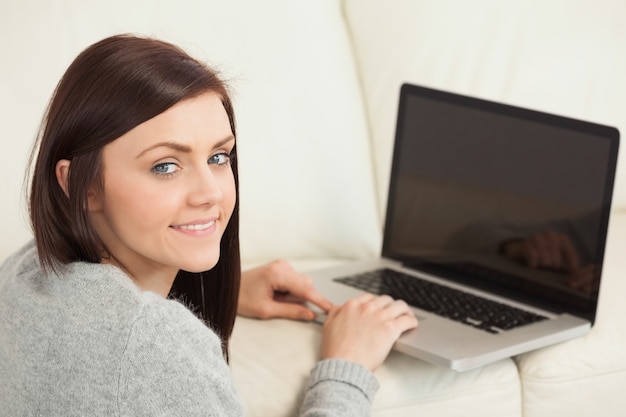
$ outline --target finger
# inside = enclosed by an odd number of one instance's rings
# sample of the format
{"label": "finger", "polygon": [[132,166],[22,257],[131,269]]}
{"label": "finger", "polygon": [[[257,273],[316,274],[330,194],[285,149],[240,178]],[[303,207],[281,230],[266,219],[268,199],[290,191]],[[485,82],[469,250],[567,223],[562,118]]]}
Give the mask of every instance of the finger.
{"label": "finger", "polygon": [[313,320],[316,316],[317,313],[308,307],[305,303],[308,301],[320,308],[325,314],[334,306],[331,302],[325,299],[312,301],[313,297],[297,297],[292,294],[279,293],[274,296],[275,303],[272,305],[273,315],[275,317],[289,318],[299,320]]}
{"label": "finger", "polygon": [[411,314],[406,313],[399,316],[395,320],[397,326],[401,334],[409,330],[417,328],[419,326],[419,322],[416,316],[411,312]]}
{"label": "finger", "polygon": [[571,240],[566,236],[562,236],[560,245],[560,249],[563,255],[565,268],[570,271],[574,271],[580,268],[580,259],[578,253]]}
{"label": "finger", "polygon": [[394,303],[394,299],[388,295],[382,295],[378,296],[374,296],[363,304],[367,304],[367,307],[373,310],[377,310],[386,308]]}
{"label": "finger", "polygon": [[526,243],[523,248],[524,257],[528,266],[531,268],[535,268],[539,266],[539,256],[537,252],[536,248],[529,243]]}
{"label": "finger", "polygon": [[371,293],[363,293],[347,301],[346,304],[357,305],[361,305],[369,302],[378,297]]}
{"label": "finger", "polygon": [[284,318],[288,319],[309,321],[315,319],[315,313],[311,310],[303,305],[298,303],[278,302],[274,302],[266,309],[266,318]]}
{"label": "finger", "polygon": [[369,302],[370,302],[377,297],[370,293],[363,293],[346,301],[343,305],[337,306],[333,306],[328,313],[328,317],[334,317],[346,312],[345,314],[353,314],[358,313],[363,306],[367,306]]}
{"label": "finger", "polygon": [[306,301],[307,301],[320,308],[325,312],[329,311],[333,306],[332,302],[325,297],[315,289],[311,289],[305,296]]}
{"label": "finger", "polygon": [[386,316],[390,318],[390,319],[394,319],[399,317],[403,315],[409,315],[414,316],[413,312],[406,302],[402,300],[395,300],[385,307],[384,311]]}
{"label": "finger", "polygon": [[342,307],[343,306],[333,305],[329,311],[327,313],[327,324],[332,319],[338,314]]}
{"label": "finger", "polygon": [[547,255],[550,259],[548,264],[545,266],[551,267],[557,269],[564,269],[564,262],[563,255],[561,249],[563,239],[563,235],[559,233],[554,232],[550,231],[545,233],[545,248]]}
{"label": "finger", "polygon": [[401,334],[410,329],[412,329],[418,326],[418,319],[408,305],[403,300],[395,300],[380,311],[381,315],[380,317],[383,322],[386,322],[391,325],[390,330],[395,341]]}
{"label": "finger", "polygon": [[307,279],[302,281],[299,285],[295,285],[290,289],[289,294],[293,299],[303,303],[305,302],[309,302],[326,312],[332,307],[332,303],[312,286],[310,279]]}
{"label": "finger", "polygon": [[594,266],[590,265],[583,268],[578,269],[572,274],[568,277],[567,281],[567,285],[575,289],[581,289],[586,287],[590,287],[590,285],[594,280],[597,274],[597,270]]}
{"label": "finger", "polygon": [[534,253],[536,257],[536,262],[535,267],[552,267],[553,262],[547,241],[546,235],[534,235],[529,238],[529,243],[533,249]]}
{"label": "finger", "polygon": [[526,260],[526,255],[523,243],[521,240],[512,240],[504,242],[501,246],[501,251],[504,256],[513,259],[518,260],[523,259],[521,260]]}
{"label": "finger", "polygon": [[272,264],[272,268],[271,272],[274,276],[273,290],[278,292],[287,293],[296,299],[301,302],[311,302],[327,312],[333,304],[314,289],[312,279],[306,275],[298,273],[287,263],[283,261],[277,261]]}

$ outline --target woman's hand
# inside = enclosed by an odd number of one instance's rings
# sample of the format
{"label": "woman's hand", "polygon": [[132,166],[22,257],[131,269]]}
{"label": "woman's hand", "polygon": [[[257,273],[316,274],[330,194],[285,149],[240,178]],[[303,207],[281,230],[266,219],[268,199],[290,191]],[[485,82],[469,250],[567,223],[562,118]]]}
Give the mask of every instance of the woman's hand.
{"label": "woman's hand", "polygon": [[370,294],[364,294],[348,301],[342,306],[336,306],[331,309],[323,328],[322,339],[322,359],[339,358],[353,361],[362,365],[373,371],[383,363],[393,345],[403,332],[417,327],[418,322],[413,312],[405,302],[400,300],[394,300],[390,297],[385,295],[376,297]]}
{"label": "woman's hand", "polygon": [[310,277],[296,272],[288,263],[282,260],[277,260],[242,273],[238,307],[238,314],[249,317],[262,319],[277,318],[284,318],[300,320],[311,320],[315,319],[315,313],[304,304],[309,301],[324,311],[329,311],[333,305],[314,288]]}
{"label": "woman's hand", "polygon": [[516,239],[503,243],[501,249],[502,254],[511,259],[517,260],[525,264],[531,268],[548,268],[563,271],[573,272],[580,268],[580,261],[579,256],[574,244],[569,236],[563,233],[555,231],[545,231],[532,234],[530,236],[520,239]]}

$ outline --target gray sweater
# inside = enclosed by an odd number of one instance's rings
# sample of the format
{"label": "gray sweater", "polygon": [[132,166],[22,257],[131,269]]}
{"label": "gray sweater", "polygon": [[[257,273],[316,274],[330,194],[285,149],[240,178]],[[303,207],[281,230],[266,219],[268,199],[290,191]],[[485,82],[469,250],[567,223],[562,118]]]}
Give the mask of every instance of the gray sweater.
{"label": "gray sweater", "polygon": [[[139,289],[128,276],[114,266],[78,262],[69,264],[60,276],[45,275],[39,267],[35,245],[31,242],[5,261],[0,268],[0,416],[239,416],[245,413],[236,392],[229,369],[223,358],[219,338],[182,304]],[[379,386],[370,372],[357,364],[341,360],[325,360],[314,366],[305,393],[300,416],[364,416],[370,414],[370,400]]]}

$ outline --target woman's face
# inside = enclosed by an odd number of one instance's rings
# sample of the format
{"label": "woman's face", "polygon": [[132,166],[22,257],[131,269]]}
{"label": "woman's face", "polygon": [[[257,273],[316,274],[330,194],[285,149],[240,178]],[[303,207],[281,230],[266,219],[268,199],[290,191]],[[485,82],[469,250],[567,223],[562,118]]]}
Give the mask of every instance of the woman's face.
{"label": "woman's face", "polygon": [[102,152],[103,174],[103,188],[90,194],[89,206],[92,222],[109,253],[103,261],[122,267],[140,287],[166,295],[179,269],[194,272],[207,271],[216,265],[220,254],[220,241],[234,208],[236,197],[234,177],[230,164],[230,155],[235,143],[227,114],[218,95],[208,92],[196,98],[183,101],[157,116],[143,123],[104,147]]}

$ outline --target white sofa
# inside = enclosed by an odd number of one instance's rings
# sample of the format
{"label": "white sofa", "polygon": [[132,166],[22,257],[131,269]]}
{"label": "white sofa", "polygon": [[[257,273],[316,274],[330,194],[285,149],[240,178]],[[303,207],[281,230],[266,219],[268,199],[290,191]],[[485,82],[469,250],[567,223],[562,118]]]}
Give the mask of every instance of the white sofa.
{"label": "white sofa", "polygon": [[[176,43],[220,69],[233,88],[238,123],[241,188],[242,255],[246,267],[283,257],[302,271],[376,254],[379,250],[399,84],[405,81],[616,126],[626,132],[626,3],[615,0],[436,1],[420,0],[268,0],[264,1],[138,0],[26,2],[9,0],[0,5],[0,125],[4,134],[0,137],[2,206],[0,260],[30,238],[22,196],[22,176],[38,123],[56,82],[75,55],[90,43],[113,33],[130,32],[154,35]],[[626,174],[622,156],[619,164],[599,312],[595,326],[588,336],[460,374],[394,352],[377,372],[381,387],[373,406],[375,416],[523,416],[527,417],[626,416],[626,302]],[[305,379],[318,354],[320,326],[310,323],[238,319],[232,342],[231,363],[236,383],[251,416],[295,416]]]}

